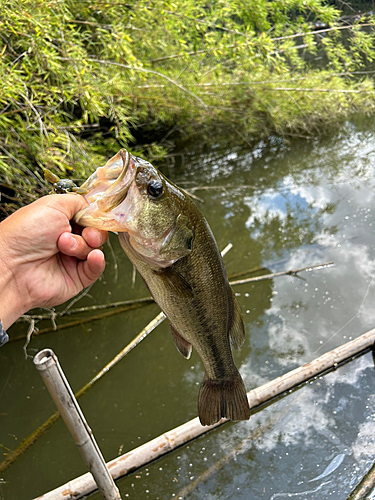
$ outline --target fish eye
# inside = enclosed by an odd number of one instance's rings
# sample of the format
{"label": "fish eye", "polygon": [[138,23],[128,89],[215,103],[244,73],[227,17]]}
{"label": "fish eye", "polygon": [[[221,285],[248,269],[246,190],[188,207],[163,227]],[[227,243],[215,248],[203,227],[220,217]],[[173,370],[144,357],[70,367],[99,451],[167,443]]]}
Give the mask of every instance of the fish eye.
{"label": "fish eye", "polygon": [[151,180],[147,186],[147,192],[150,196],[152,198],[156,198],[160,197],[163,193],[163,185],[161,181],[157,180]]}

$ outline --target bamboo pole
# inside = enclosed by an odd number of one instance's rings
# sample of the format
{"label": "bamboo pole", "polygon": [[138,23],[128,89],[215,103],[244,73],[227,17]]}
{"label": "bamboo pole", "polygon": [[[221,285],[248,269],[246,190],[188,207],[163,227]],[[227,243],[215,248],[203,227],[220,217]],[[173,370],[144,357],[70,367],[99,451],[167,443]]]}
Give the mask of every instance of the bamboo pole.
{"label": "bamboo pole", "polygon": [[347,500],[361,500],[370,499],[370,496],[373,491],[375,487],[375,462],[370,469],[365,475],[360,482],[356,487],[350,494]]}
{"label": "bamboo pole", "polygon": [[[371,329],[356,339],[328,352],[312,361],[273,380],[259,387],[248,392],[250,408],[254,409],[268,402],[318,375],[338,367],[338,365],[372,348],[375,342],[375,329]],[[224,418],[212,426],[202,426],[198,417],[118,457],[107,464],[113,478],[117,479],[155,460],[177,448],[219,426],[229,421]],[[94,482],[89,474],[85,474],[56,489],[37,499],[38,500],[75,500],[94,491],[96,487]]]}
{"label": "bamboo pole", "polygon": [[51,349],[44,349],[36,354],[34,358],[34,364],[41,376],[64,421],[68,428],[90,472],[90,476],[94,481],[104,500],[121,500],[120,494],[107,467],[104,459],[98,446],[91,430],[82,412],[58,361],[57,357]]}

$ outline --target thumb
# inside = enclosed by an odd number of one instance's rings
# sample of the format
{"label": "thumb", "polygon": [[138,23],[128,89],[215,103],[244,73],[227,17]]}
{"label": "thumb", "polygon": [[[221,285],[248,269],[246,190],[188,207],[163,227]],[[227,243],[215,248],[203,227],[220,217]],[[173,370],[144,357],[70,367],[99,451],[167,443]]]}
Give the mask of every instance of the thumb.
{"label": "thumb", "polygon": [[57,210],[62,213],[70,220],[82,209],[89,205],[89,204],[83,196],[78,194],[51,194],[40,199],[47,201],[46,205],[51,208]]}

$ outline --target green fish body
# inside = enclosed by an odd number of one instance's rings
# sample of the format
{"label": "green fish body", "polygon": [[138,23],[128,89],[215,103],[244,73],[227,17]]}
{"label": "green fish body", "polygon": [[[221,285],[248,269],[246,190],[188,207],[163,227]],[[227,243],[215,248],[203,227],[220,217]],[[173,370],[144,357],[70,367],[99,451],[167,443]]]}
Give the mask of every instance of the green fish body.
{"label": "green fish body", "polygon": [[223,417],[234,421],[247,420],[250,416],[249,405],[243,381],[234,363],[230,345],[238,349],[245,339],[244,327],[239,305],[229,284],[220,252],[208,224],[191,199],[149,163],[122,150],[104,166],[98,169],[81,187],[87,191],[85,197],[91,205],[76,214],[75,221],[79,224],[118,232],[121,246],[142,277],[155,301],[163,311],[170,322],[173,337],[176,347],[188,359],[194,346],[205,367],[205,374],[198,398],[198,413],[202,425],[214,424]]}

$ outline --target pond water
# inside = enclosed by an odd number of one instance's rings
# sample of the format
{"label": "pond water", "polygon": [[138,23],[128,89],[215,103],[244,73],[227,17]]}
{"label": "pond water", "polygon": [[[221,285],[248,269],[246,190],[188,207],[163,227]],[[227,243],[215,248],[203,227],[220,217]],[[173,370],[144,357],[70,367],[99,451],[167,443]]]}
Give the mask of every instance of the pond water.
{"label": "pond water", "polygon": [[[247,337],[244,346],[234,355],[248,391],[375,327],[375,196],[375,127],[362,117],[347,123],[333,136],[311,141],[295,138],[288,144],[274,137],[251,150],[211,148],[204,154],[184,153],[180,162],[163,168],[164,173],[181,186],[194,189],[194,194],[204,201],[197,204],[209,222],[222,250],[230,241],[234,246],[224,259],[229,275],[264,265],[267,273],[299,268],[334,261],[335,267],[299,273],[300,278],[288,276],[234,287],[244,316]],[[371,352],[306,385],[252,415],[248,422],[226,424],[117,482],[123,499],[163,499],[176,498],[237,500],[244,499],[345,499],[373,462],[375,455],[375,388],[374,363]],[[81,406],[107,461],[197,416],[197,389],[203,377],[203,365],[195,352],[187,361],[176,350],[166,321],[80,399]],[[27,350],[31,356],[44,347],[53,348],[75,392],[87,382],[159,313],[157,305],[151,304],[127,312],[33,338]],[[0,348],[0,453],[4,458],[56,410],[30,358],[25,360],[22,341],[14,341]],[[0,476],[0,500],[24,500],[36,497],[86,472],[82,459],[61,419]],[[112,251],[107,247],[107,268],[103,277],[76,306],[106,303],[149,295],[139,276],[131,287],[132,269],[115,236],[111,236]],[[24,323],[9,329],[13,338],[28,331]],[[38,324],[41,329],[51,326],[46,322]],[[98,492],[89,498],[100,499]]]}

